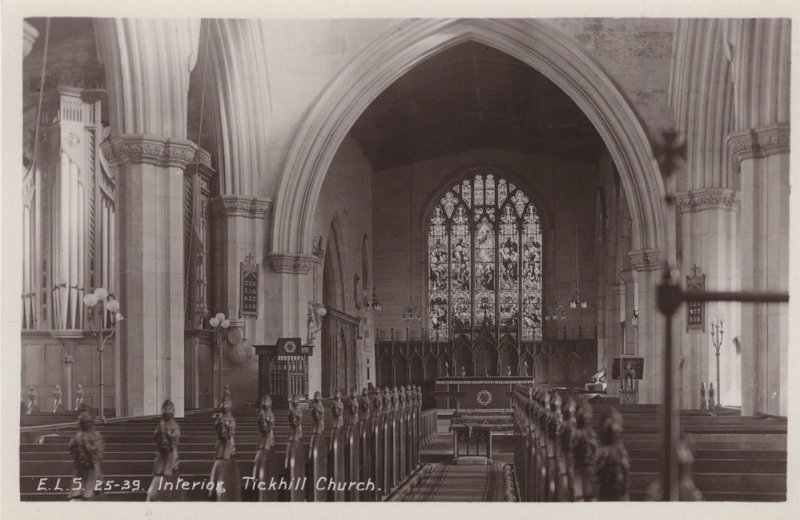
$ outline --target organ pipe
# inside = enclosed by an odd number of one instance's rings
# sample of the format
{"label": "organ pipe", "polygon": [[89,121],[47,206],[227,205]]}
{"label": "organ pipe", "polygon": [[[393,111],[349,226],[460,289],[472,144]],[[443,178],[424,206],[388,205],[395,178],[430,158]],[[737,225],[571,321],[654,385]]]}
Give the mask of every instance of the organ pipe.
{"label": "organ pipe", "polygon": [[[97,136],[102,135],[101,118],[101,105],[96,92],[88,93],[72,87],[57,87],[45,113],[55,115],[43,117],[43,131],[52,145],[39,149],[26,188],[23,218],[23,328],[80,329],[84,327],[83,295],[101,285],[114,292],[114,179],[99,160],[101,152]],[[48,203],[42,204],[42,196]]]}

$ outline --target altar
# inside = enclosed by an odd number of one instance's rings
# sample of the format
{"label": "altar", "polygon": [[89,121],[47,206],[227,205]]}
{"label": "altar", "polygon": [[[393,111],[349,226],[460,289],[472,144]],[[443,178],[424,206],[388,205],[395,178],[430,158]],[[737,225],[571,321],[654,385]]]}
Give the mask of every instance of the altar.
{"label": "altar", "polygon": [[436,378],[435,384],[436,398],[436,406],[440,415],[450,415],[458,408],[460,412],[472,414],[477,413],[495,414],[500,413],[510,413],[512,409],[509,395],[515,385],[534,385],[533,376],[451,376]]}

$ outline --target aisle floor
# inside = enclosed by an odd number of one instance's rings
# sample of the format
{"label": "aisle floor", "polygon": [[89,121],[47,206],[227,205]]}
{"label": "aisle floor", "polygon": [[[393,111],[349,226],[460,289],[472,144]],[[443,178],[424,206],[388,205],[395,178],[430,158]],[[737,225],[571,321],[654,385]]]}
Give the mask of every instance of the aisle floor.
{"label": "aisle floor", "polygon": [[462,501],[485,502],[504,501],[505,487],[504,483],[503,466],[512,462],[513,458],[512,444],[513,436],[497,436],[493,438],[493,460],[491,464],[481,463],[481,457],[470,456],[457,463],[453,461],[453,446],[452,433],[439,433],[421,449],[421,462],[431,464],[432,470],[412,491],[404,501]]}

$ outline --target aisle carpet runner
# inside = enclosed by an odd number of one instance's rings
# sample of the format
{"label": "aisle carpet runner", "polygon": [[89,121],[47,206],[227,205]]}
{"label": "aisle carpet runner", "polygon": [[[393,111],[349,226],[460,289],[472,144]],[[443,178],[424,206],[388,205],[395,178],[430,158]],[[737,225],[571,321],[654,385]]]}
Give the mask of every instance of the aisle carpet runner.
{"label": "aisle carpet runner", "polygon": [[489,502],[504,501],[504,482],[502,468],[502,463],[496,462],[490,465],[474,465],[438,463],[432,464],[432,470],[411,492],[404,501],[454,501]]}

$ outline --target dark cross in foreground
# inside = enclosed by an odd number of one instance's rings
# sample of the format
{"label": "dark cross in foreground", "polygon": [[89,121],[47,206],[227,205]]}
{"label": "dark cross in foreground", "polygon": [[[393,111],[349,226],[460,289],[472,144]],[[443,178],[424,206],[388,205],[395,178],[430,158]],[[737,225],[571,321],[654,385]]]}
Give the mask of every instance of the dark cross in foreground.
{"label": "dark cross in foreground", "polygon": [[[669,255],[665,255],[664,269],[662,281],[657,290],[657,304],[665,319],[665,337],[664,360],[665,366],[663,459],[664,463],[661,476],[664,501],[679,501],[678,462],[677,455],[680,429],[678,407],[674,399],[673,392],[676,385],[674,379],[677,372],[677,358],[672,347],[672,321],[675,313],[684,302],[700,302],[721,301],[764,303],[782,303],[790,301],[788,293],[782,292],[733,291],[684,291],[679,285],[679,273],[676,267],[668,265]],[[686,155],[686,143],[674,129],[663,132],[661,141],[654,146],[654,155],[665,180],[672,176],[684,163]],[[674,196],[668,193],[665,199],[668,205],[674,204]]]}

